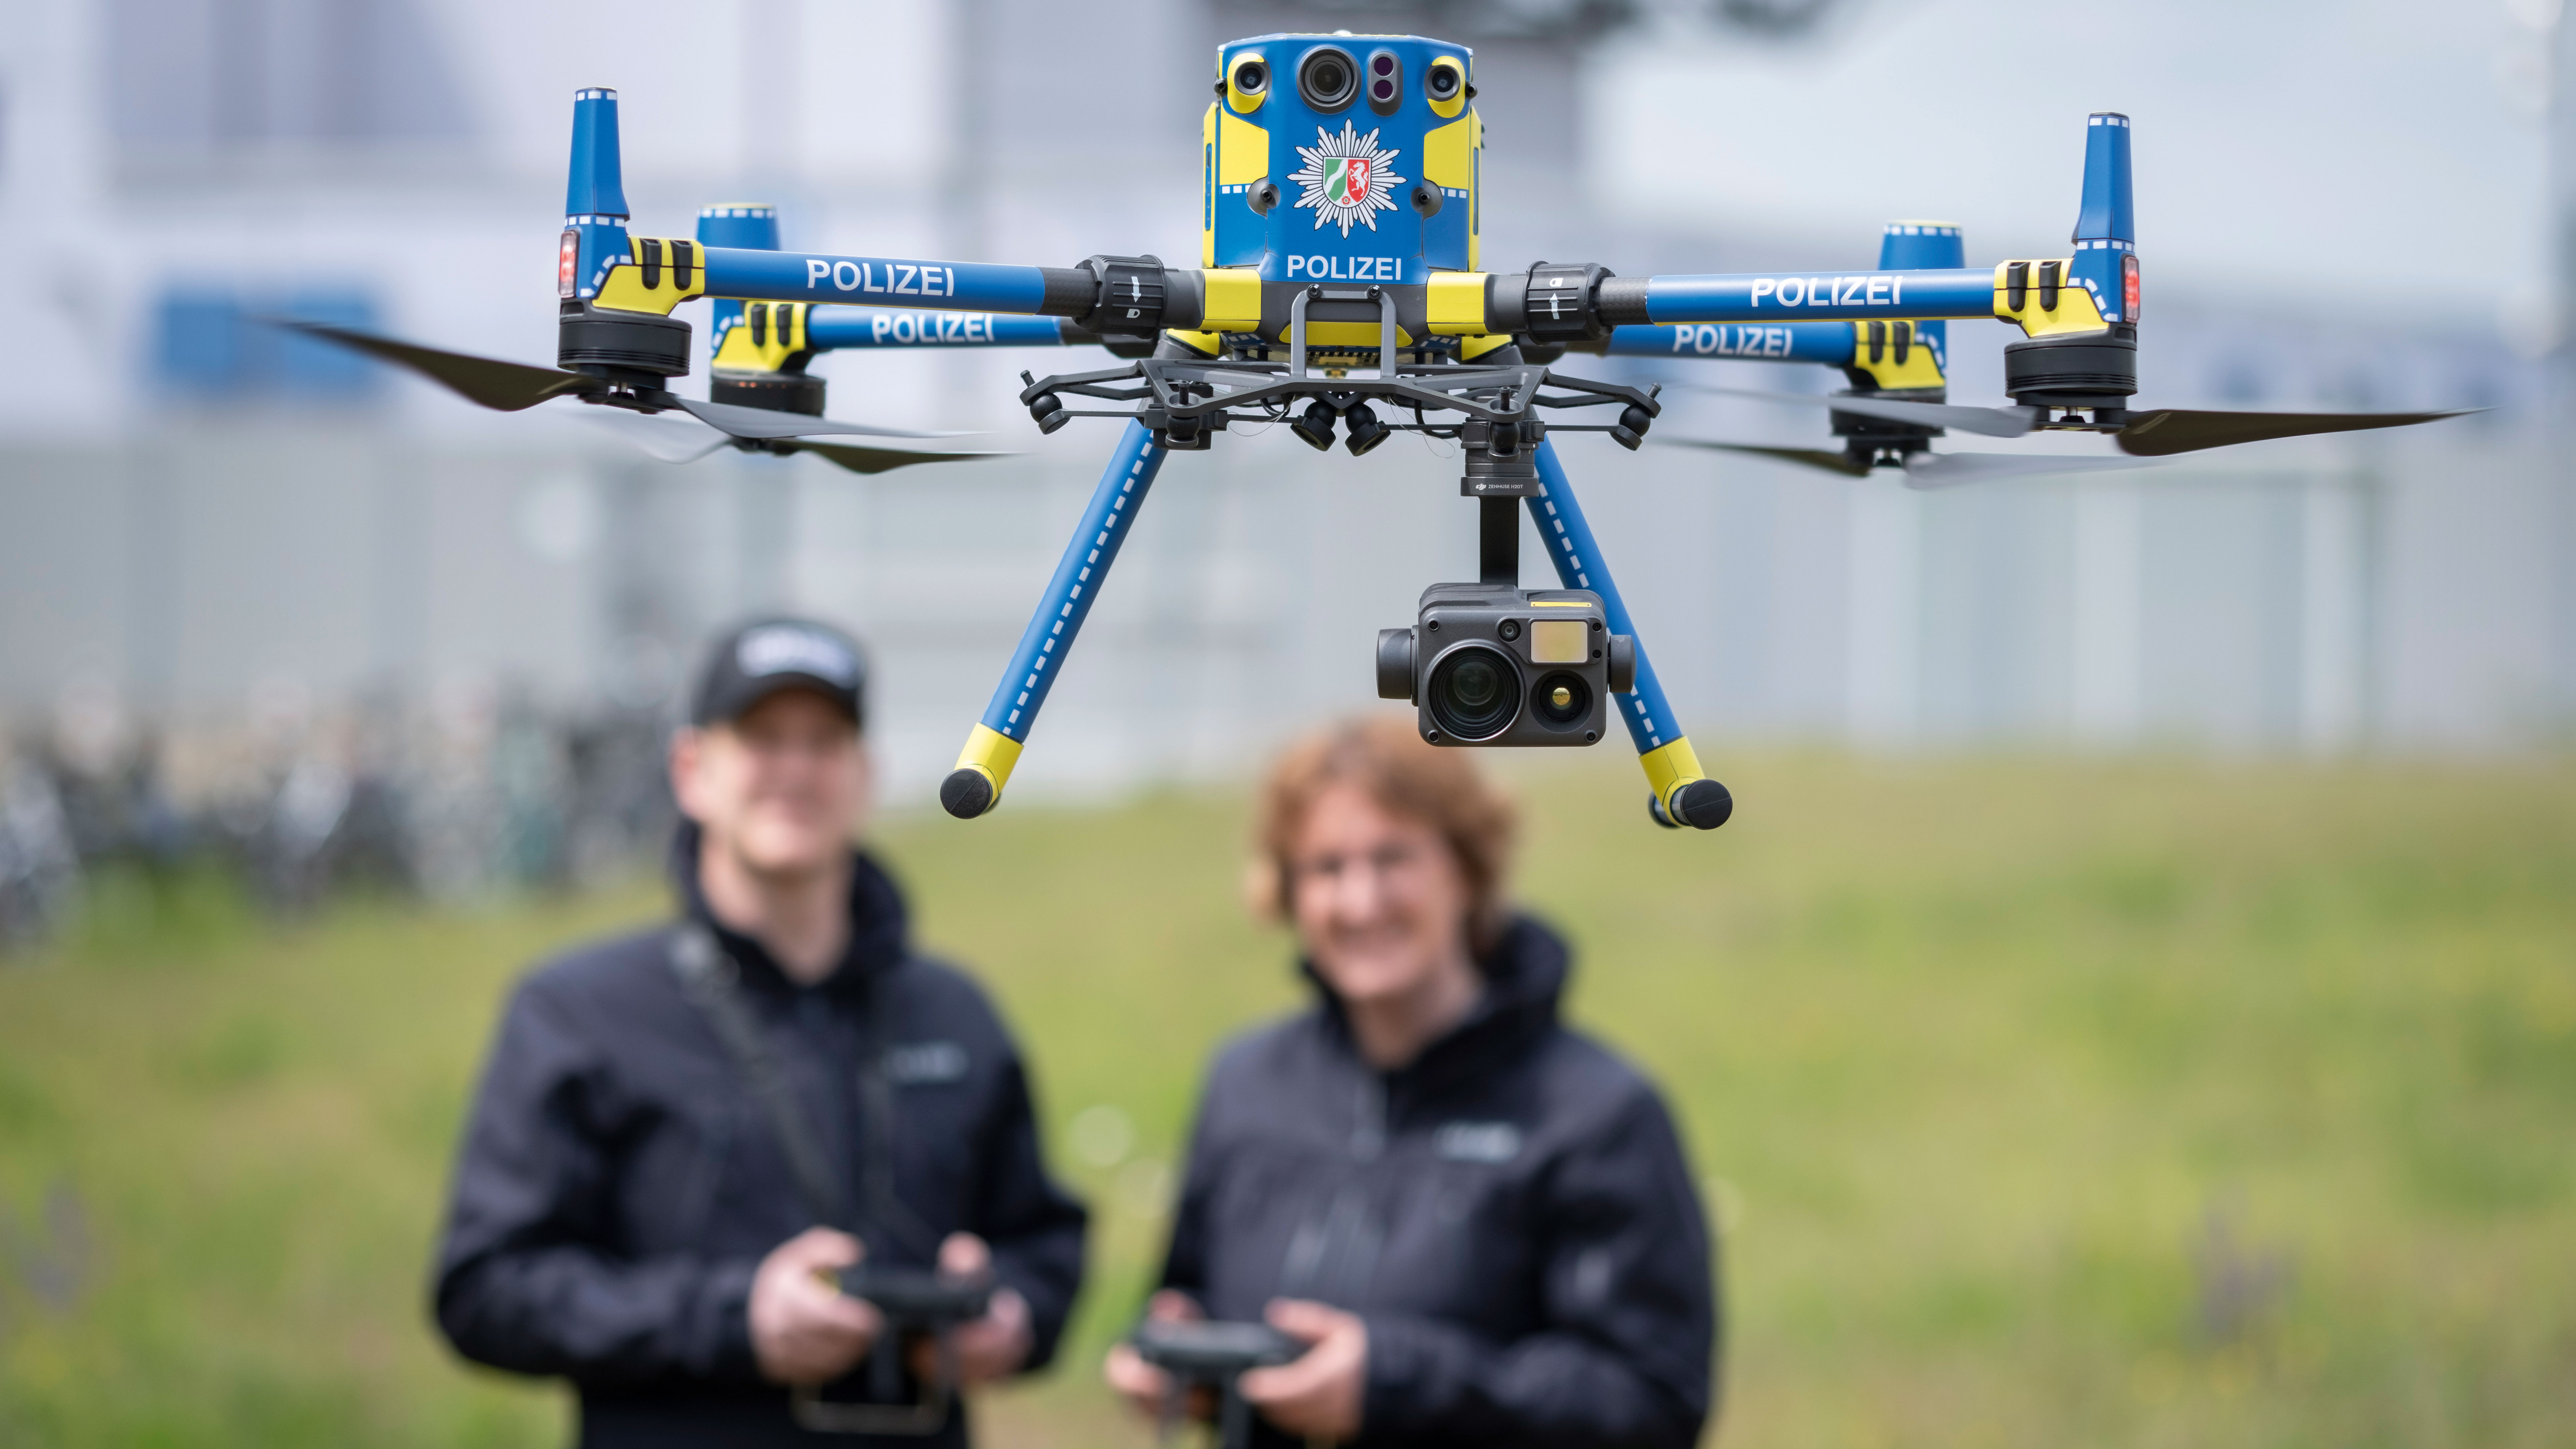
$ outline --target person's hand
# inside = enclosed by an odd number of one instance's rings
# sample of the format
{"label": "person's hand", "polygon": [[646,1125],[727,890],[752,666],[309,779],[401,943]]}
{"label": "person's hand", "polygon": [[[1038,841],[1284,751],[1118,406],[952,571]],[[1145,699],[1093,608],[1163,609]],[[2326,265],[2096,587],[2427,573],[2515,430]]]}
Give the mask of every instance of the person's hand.
{"label": "person's hand", "polygon": [[[959,1387],[994,1381],[1017,1371],[1027,1359],[1034,1345],[1030,1311],[1024,1298],[1008,1286],[995,1289],[984,1316],[955,1326],[950,1332]],[[940,1246],[938,1268],[944,1275],[978,1278],[991,1271],[990,1247],[976,1234],[952,1233]],[[928,1338],[912,1346],[912,1368],[917,1377],[929,1378],[935,1367],[936,1344]]]}
{"label": "person's hand", "polygon": [[754,1352],[763,1377],[789,1385],[817,1385],[839,1378],[865,1357],[883,1328],[882,1316],[872,1304],[842,1294],[828,1275],[857,1264],[864,1255],[864,1246],[847,1234],[818,1226],[776,1247],[760,1264],[753,1283],[747,1311]]}
{"label": "person's hand", "polygon": [[1273,1300],[1264,1315],[1272,1326],[1311,1345],[1302,1356],[1286,1364],[1246,1371],[1239,1380],[1241,1396],[1275,1426],[1293,1435],[1339,1441],[1355,1437],[1361,1426],[1368,1346],[1365,1321],[1357,1315],[1309,1300]]}
{"label": "person's hand", "polygon": [[[1145,1361],[1132,1345],[1122,1340],[1111,1349],[1104,1363],[1104,1377],[1110,1387],[1147,1416],[1160,1418],[1171,1388],[1170,1378],[1163,1370]],[[1204,1318],[1203,1310],[1187,1295],[1169,1289],[1156,1292],[1147,1303],[1147,1318],[1187,1322]],[[1212,1407],[1202,1411],[1201,1406],[1192,1405],[1193,1417],[1208,1417]]]}

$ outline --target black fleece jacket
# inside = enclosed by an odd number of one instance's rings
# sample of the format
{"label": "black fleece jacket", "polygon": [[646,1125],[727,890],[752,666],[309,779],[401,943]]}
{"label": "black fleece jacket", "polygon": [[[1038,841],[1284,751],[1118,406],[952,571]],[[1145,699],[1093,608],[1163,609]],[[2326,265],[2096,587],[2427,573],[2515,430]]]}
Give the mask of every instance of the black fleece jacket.
{"label": "black fleece jacket", "polygon": [[[504,1370],[569,1378],[579,1390],[583,1446],[841,1444],[881,1442],[803,1433],[792,1421],[785,1391],[759,1378],[748,1335],[746,1298],[759,1259],[811,1224],[767,1117],[670,965],[668,927],[583,948],[528,975],[507,1006],[460,1155],[433,1296],[436,1320],[461,1355]],[[991,1242],[998,1276],[1030,1303],[1037,1366],[1051,1357],[1081,1277],[1086,1213],[1045,1175],[1020,1055],[980,990],[957,970],[910,955],[902,897],[874,860],[859,855],[851,894],[852,944],[836,972],[814,988],[794,985],[755,940],[715,927],[811,1133],[843,1173],[845,1199],[860,1203],[862,1019],[871,1006],[886,1013],[886,1070],[893,1084],[892,1192],[914,1222],[862,1227],[871,1261],[925,1267],[948,1232],[973,1231]],[[714,927],[696,883],[696,832],[685,827],[674,848],[674,873],[688,916]],[[965,1443],[963,1407],[942,1436],[883,1443]]]}
{"label": "black fleece jacket", "polygon": [[[1518,918],[1483,961],[1485,992],[1471,1016],[1399,1071],[1379,1073],[1357,1055],[1341,1006],[1308,968],[1319,999],[1314,1009],[1235,1040],[1216,1059],[1203,1098],[1163,1279],[1221,1320],[1256,1320],[1273,1297],[1314,1298],[1362,1315],[1369,1340],[1363,1445],[1690,1446],[1711,1414],[1717,1341],[1716,1274],[1701,1206],[1672,1123],[1655,1089],[1633,1068],[1557,1019],[1569,958],[1562,940],[1532,919]],[[1264,1444],[1292,1442],[1263,1424]]]}

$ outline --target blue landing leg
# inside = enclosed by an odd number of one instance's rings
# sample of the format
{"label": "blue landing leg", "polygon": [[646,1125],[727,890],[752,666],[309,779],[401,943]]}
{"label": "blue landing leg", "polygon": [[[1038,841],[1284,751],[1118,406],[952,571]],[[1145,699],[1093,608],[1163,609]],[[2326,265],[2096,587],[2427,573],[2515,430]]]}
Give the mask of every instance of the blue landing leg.
{"label": "blue landing leg", "polygon": [[1542,441],[1535,453],[1542,491],[1526,501],[1564,588],[1589,590],[1601,596],[1610,631],[1636,638],[1634,691],[1611,699],[1629,729],[1651,788],[1650,813],[1659,825],[1715,829],[1730,818],[1734,801],[1724,785],[1704,775],[1691,745],[1679,728],[1644,645],[1594,538],[1551,441]]}
{"label": "blue landing leg", "polygon": [[992,699],[940,791],[941,804],[953,816],[971,820],[996,806],[1037,716],[1165,457],[1143,425],[1130,421]]}

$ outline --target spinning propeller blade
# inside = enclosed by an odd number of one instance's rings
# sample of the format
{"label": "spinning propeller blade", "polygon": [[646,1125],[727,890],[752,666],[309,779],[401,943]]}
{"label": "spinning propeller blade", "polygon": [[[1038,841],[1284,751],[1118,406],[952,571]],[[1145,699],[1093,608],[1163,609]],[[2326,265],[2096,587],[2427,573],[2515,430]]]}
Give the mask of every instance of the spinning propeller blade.
{"label": "spinning propeller blade", "polygon": [[[2045,476],[2153,467],[2159,460],[2068,455],[1938,454],[1922,451],[1909,457],[1904,468],[1906,486],[1918,489],[1944,488],[1996,478]],[[1668,444],[1759,456],[1850,476],[1866,476],[1873,467],[1844,452],[1742,444],[1695,439],[1666,439]]]}
{"label": "spinning propeller blade", "polygon": [[2156,466],[2159,460],[2150,459],[2069,455],[2026,454],[2020,455],[1975,453],[1937,454],[1926,451],[1911,455],[1905,463],[1906,486],[1918,489],[1938,489],[2006,477],[2034,477],[2125,470]]}
{"label": "spinning propeller blade", "polygon": [[1865,476],[1870,470],[1870,466],[1853,458],[1847,452],[1740,444],[1698,439],[1658,439],[1669,445],[1739,453],[1799,464],[1849,476]]}
{"label": "spinning propeller blade", "polygon": [[2137,456],[2156,457],[2242,443],[2288,437],[2411,425],[2478,412],[2480,408],[2406,413],[2317,414],[2179,410],[2157,410],[2137,414],[2114,436],[2121,451]]}
{"label": "spinning propeller blade", "polygon": [[1673,389],[1779,403],[1818,407],[1886,420],[1944,427],[1994,437],[2018,437],[2030,432],[2043,418],[2039,409],[2018,407],[1994,408],[1808,394],[1794,394],[1687,384],[1666,384]]}
{"label": "spinning propeller blade", "polygon": [[[2398,413],[2276,413],[2169,409],[2133,413],[2126,425],[2111,434],[2122,451],[2136,457],[2159,457],[2230,445],[2297,436],[2413,425],[2480,411],[2469,409]],[[2046,417],[2042,409],[2019,407],[1992,408],[1811,394],[1787,394],[1669,383],[1675,389],[1829,409],[1892,421],[1942,427],[1997,437],[2018,437],[2031,431]]]}
{"label": "spinning propeller blade", "polygon": [[853,473],[874,474],[917,463],[965,461],[1013,455],[999,452],[935,452],[845,444],[799,442],[790,445],[794,451],[811,452]]}
{"label": "spinning propeller blade", "polygon": [[735,437],[766,440],[848,435],[917,438],[963,436],[959,433],[919,431],[843,422],[808,415],[681,398],[676,405],[707,424]]}
{"label": "spinning propeller blade", "polygon": [[729,445],[727,436],[682,419],[603,408],[593,410],[588,420],[612,432],[660,462],[678,464],[695,461]]}
{"label": "spinning propeller blade", "polygon": [[500,411],[519,411],[556,397],[605,387],[604,382],[575,373],[444,351],[323,324],[281,320],[276,324],[334,343],[421,374],[480,405]]}

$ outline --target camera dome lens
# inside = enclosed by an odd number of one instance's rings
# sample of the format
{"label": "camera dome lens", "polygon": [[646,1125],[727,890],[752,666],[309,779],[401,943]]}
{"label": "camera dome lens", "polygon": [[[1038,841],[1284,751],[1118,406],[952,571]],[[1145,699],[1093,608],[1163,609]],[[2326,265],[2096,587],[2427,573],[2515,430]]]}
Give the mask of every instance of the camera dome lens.
{"label": "camera dome lens", "polygon": [[1490,738],[1504,731],[1519,711],[1519,673],[1507,654],[1487,644],[1465,644],[1450,651],[1434,666],[1425,691],[1425,703],[1436,725],[1453,738],[1469,742]]}
{"label": "camera dome lens", "polygon": [[1459,82],[1459,73],[1454,67],[1446,65],[1435,65],[1428,72],[1425,80],[1426,92],[1432,99],[1445,101],[1457,93]]}
{"label": "camera dome lens", "polygon": [[1357,64],[1348,53],[1334,47],[1319,47],[1306,54],[1299,66],[1298,81],[1301,98],[1316,111],[1331,112],[1346,108],[1357,95],[1359,74]]}
{"label": "camera dome lens", "polygon": [[1237,67],[1234,76],[1234,85],[1237,90],[1246,95],[1258,95],[1265,89],[1269,80],[1266,64],[1258,59],[1245,61]]}
{"label": "camera dome lens", "polygon": [[1541,678],[1532,689],[1532,707],[1541,721],[1552,728],[1570,728],[1582,724],[1591,711],[1592,688],[1579,676],[1569,672],[1555,672]]}

